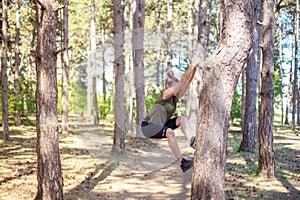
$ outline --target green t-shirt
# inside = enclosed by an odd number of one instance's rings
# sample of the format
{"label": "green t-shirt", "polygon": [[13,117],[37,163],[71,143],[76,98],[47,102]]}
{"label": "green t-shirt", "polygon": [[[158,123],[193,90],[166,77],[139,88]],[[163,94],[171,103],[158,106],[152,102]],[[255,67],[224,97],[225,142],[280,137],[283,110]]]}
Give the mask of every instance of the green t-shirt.
{"label": "green t-shirt", "polygon": [[163,93],[162,91],[162,93],[156,100],[154,104],[150,109],[149,113],[145,116],[144,121],[151,123],[157,124],[162,126],[171,118],[175,111],[178,100],[177,96],[173,96],[168,99],[164,100],[162,99]]}

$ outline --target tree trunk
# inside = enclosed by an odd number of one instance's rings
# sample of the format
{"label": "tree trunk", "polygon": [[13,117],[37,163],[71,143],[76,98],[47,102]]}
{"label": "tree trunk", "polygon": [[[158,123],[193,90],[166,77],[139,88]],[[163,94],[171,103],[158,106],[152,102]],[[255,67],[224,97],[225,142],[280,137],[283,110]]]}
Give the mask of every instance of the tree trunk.
{"label": "tree trunk", "polygon": [[[298,97],[297,99],[298,81],[298,66],[296,66],[295,60],[296,60],[294,56],[293,57],[293,62],[292,60],[293,66],[293,76],[292,93],[292,120],[291,127],[293,131],[295,130],[296,122],[296,117],[297,113],[296,112],[297,103]],[[296,32],[298,32],[298,30],[295,30],[295,20],[294,18],[292,27],[293,25],[292,44],[293,48],[291,49],[294,49],[293,54],[295,55],[299,53],[297,52],[296,51]]]}
{"label": "tree trunk", "polygon": [[[103,93],[103,100],[106,104],[107,99],[106,84],[107,84],[106,77],[106,69],[105,65],[106,67],[105,60],[105,48],[103,48],[102,51],[102,75],[103,83],[102,87]],[[101,38],[103,47],[104,47],[105,43],[104,27],[103,25],[102,30]]]}
{"label": "tree trunk", "polygon": [[139,138],[144,138],[143,134],[140,127],[146,112],[146,106],[145,97],[144,84],[145,86],[144,79],[144,46],[143,42],[144,38],[144,31],[145,9],[145,4],[144,0],[134,0],[135,5],[133,21],[133,34],[132,41],[133,45],[134,61],[134,82],[136,94],[136,123],[137,131],[136,136]]}
{"label": "tree trunk", "polygon": [[126,110],[125,115],[125,132],[128,133],[128,131],[132,131],[133,129],[133,96],[130,92],[134,91],[133,74],[133,49],[132,44],[133,28],[133,1],[131,0],[126,0],[125,2],[124,15],[124,42],[125,48],[124,47],[125,69],[125,76],[126,78],[124,79],[126,87],[125,88],[125,100],[126,104],[125,106]]}
{"label": "tree trunk", "polygon": [[237,82],[249,54],[251,46],[252,30],[252,24],[253,8],[250,0],[237,2],[232,0],[222,0],[222,26],[220,42],[216,50],[213,55],[209,57],[202,67],[203,73],[203,77],[200,90],[199,107],[198,123],[196,140],[195,161],[193,170],[191,199],[224,199],[224,187],[226,160],[226,143],[228,135],[228,131],[231,107],[234,93]]}
{"label": "tree trunk", "polygon": [[[198,30],[197,41],[202,47],[202,49],[204,49],[206,45],[207,39],[207,14],[208,4],[208,0],[201,0],[199,6],[199,13]],[[201,52],[204,53],[206,52]]]}
{"label": "tree trunk", "polygon": [[286,108],[285,112],[286,111],[285,123],[287,126],[290,122],[289,121],[289,114],[290,108],[292,104],[292,90],[291,88],[293,87],[291,87],[293,79],[293,65],[291,65],[289,75],[289,82],[288,86],[287,99]]}
{"label": "tree trunk", "polygon": [[61,167],[59,148],[59,129],[57,113],[58,92],[57,89],[57,67],[56,44],[56,38],[57,6],[55,0],[45,0],[45,1],[37,3],[38,11],[38,17],[37,21],[38,25],[38,37],[36,53],[37,71],[36,105],[37,150],[38,170],[38,189],[36,197],[37,200],[44,199],[63,199],[63,181]]}
{"label": "tree trunk", "polygon": [[212,6],[212,1],[214,0],[209,0],[209,12],[208,17],[207,30],[207,34],[206,39],[207,37],[206,47],[209,47],[210,43],[210,32],[212,31],[210,31],[212,19],[212,11],[213,7]]}
{"label": "tree trunk", "polygon": [[122,13],[122,9],[121,0],[113,0],[114,18],[114,53],[115,59],[114,63],[115,81],[115,92],[114,113],[115,119],[114,132],[114,136],[113,151],[124,152],[125,150],[125,143],[124,120],[124,65],[124,54],[123,45],[124,39]]}
{"label": "tree trunk", "polygon": [[279,28],[280,26],[279,35],[279,60],[280,64],[279,62],[280,68],[280,102],[281,118],[281,124],[284,124],[283,120],[284,116],[283,97],[283,65],[282,67],[283,63],[283,59],[282,46],[283,45],[282,42],[282,35],[283,31],[282,22],[280,22]]}
{"label": "tree trunk", "polygon": [[161,69],[162,65],[161,66],[162,60],[162,56],[161,58],[162,50],[161,45],[162,41],[161,32],[161,22],[162,4],[162,0],[158,0],[157,3],[157,17],[156,21],[157,29],[157,48],[156,65],[156,85],[161,85],[163,82],[163,73],[161,73]]}
{"label": "tree trunk", "polygon": [[258,173],[262,173],[267,175],[269,177],[274,177],[275,173],[275,154],[273,146],[273,122],[274,110],[273,106],[274,96],[274,28],[275,24],[274,19],[274,0],[263,0],[262,7],[263,12],[262,13],[262,38],[263,66],[261,74],[262,87],[261,88],[261,106],[260,111],[259,134],[259,156]]}
{"label": "tree trunk", "polygon": [[[194,18],[195,20],[195,27],[191,27],[191,29],[194,29],[194,37],[191,38],[195,38],[197,39],[193,41],[194,43],[192,51],[191,51],[193,56],[195,56],[199,59],[200,57],[201,62],[204,62],[206,58],[206,46],[205,44],[207,40],[206,39],[207,33],[206,16],[208,5],[208,4],[207,0],[202,0],[201,2],[197,1],[196,0],[195,7],[191,10],[195,10]],[[201,80],[201,77],[198,72],[198,74],[196,74],[194,80],[191,84],[189,89],[187,101],[187,114],[189,121],[190,124],[196,124],[197,122],[198,110],[198,103],[197,105],[199,94],[199,84]],[[191,131],[193,136],[196,131],[196,126],[189,126],[193,128]]]}
{"label": "tree trunk", "polygon": [[[295,62],[294,60],[295,66],[295,71],[296,69],[298,73],[298,53],[299,35],[299,0],[297,0],[296,5],[295,23],[295,57],[294,55]],[[299,97],[300,99],[299,93],[298,76],[299,75],[295,73],[296,83],[296,89],[295,87],[296,93],[296,99],[297,115],[297,119],[296,124],[299,125],[300,125],[300,114],[299,116],[300,110],[300,102]]]}
{"label": "tree trunk", "polygon": [[284,124],[287,125],[289,124],[289,102],[287,99],[286,103],[285,116],[285,120]]}
{"label": "tree trunk", "polygon": [[244,124],[242,123],[244,123],[245,107],[245,97],[246,99],[245,94],[245,70],[242,70],[241,77],[242,86],[241,91],[242,89],[241,100],[241,125],[243,128]]}
{"label": "tree trunk", "polygon": [[7,31],[8,27],[8,4],[7,0],[2,0],[2,47],[1,68],[1,75],[2,95],[2,123],[4,140],[6,141],[9,140],[9,133],[8,114],[9,116],[8,109],[8,92],[7,77],[7,73],[8,53],[8,40],[7,35],[8,35]]}
{"label": "tree trunk", "polygon": [[168,70],[169,69],[172,67],[172,51],[171,44],[172,26],[172,20],[173,4],[173,0],[167,0],[167,28],[165,44],[166,44],[166,51],[167,55],[166,60]]}
{"label": "tree trunk", "polygon": [[17,126],[21,125],[20,108],[20,72],[19,68],[21,60],[20,57],[19,45],[20,33],[20,12],[19,14],[20,8],[20,0],[17,0],[16,3],[16,28],[15,47],[15,59],[14,78],[14,85],[15,103],[15,110],[14,117],[15,125]]}
{"label": "tree trunk", "polygon": [[63,62],[62,84],[62,133],[68,133],[68,83],[69,73],[69,69],[68,42],[68,6],[69,2],[68,0],[64,0],[64,5],[67,5],[64,7],[63,16],[63,25],[64,29],[63,30],[64,32],[63,37],[64,43]]}
{"label": "tree trunk", "polygon": [[194,8],[194,0],[190,0],[189,3],[188,16],[188,20],[187,30],[188,34],[187,43],[187,48],[188,52],[187,56],[189,61],[191,61],[193,56],[193,39],[193,30],[194,22],[193,18]]}
{"label": "tree trunk", "polygon": [[91,59],[92,56],[90,52],[88,55],[88,59],[87,74],[87,117],[88,121],[90,120],[92,109],[91,99],[92,89],[93,73],[91,62],[92,62]]}
{"label": "tree trunk", "polygon": [[254,0],[254,13],[253,28],[252,49],[246,70],[246,92],[245,107],[245,111],[243,115],[242,131],[243,137],[239,150],[254,153],[255,148],[258,129],[257,124],[257,86],[258,84],[257,79],[258,75],[258,71],[260,64],[260,46],[259,48],[261,35],[260,25],[256,22],[261,20],[261,0]]}
{"label": "tree trunk", "polygon": [[96,80],[97,82],[96,57],[96,36],[95,17],[95,1],[93,0],[91,0],[91,59],[92,77],[92,82],[93,100],[93,104],[94,110],[93,108],[94,114],[94,125],[99,125],[99,115],[98,108],[97,91],[97,87]]}

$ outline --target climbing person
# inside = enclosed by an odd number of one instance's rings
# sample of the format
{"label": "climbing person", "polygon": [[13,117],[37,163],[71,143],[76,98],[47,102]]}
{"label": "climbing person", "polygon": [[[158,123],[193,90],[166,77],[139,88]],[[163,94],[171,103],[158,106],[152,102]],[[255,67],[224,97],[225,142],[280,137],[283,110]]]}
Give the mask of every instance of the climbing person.
{"label": "climbing person", "polygon": [[176,110],[176,106],[179,99],[184,96],[187,91],[190,84],[194,77],[196,71],[196,67],[189,66],[187,70],[183,76],[178,80],[174,75],[172,70],[167,71],[167,77],[165,81],[165,88],[160,95],[156,100],[145,117],[141,125],[141,129],[145,137],[150,138],[167,138],[168,143],[171,150],[178,162],[180,166],[182,171],[185,172],[190,169],[193,165],[193,159],[190,160],[183,158],[179,147],[176,139],[174,129],[180,127],[186,138],[189,142],[190,146],[195,149],[195,138],[189,131],[193,129],[191,129],[187,119],[185,116],[172,116]]}

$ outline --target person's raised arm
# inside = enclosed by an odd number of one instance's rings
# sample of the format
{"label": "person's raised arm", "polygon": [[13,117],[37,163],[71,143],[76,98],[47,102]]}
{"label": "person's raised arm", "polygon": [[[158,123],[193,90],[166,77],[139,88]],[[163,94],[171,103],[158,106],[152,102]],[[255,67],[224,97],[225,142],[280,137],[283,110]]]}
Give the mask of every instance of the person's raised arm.
{"label": "person's raised arm", "polygon": [[192,72],[188,78],[188,79],[181,88],[179,92],[178,93],[178,98],[180,98],[184,96],[184,95],[187,91],[189,87],[189,86],[193,79],[197,69],[196,68],[195,66]]}
{"label": "person's raised arm", "polygon": [[182,85],[189,81],[189,79],[192,73],[196,73],[193,71],[195,71],[195,67],[194,67],[190,65],[185,73],[181,78],[179,82],[181,82],[181,86]]}
{"label": "person's raised arm", "polygon": [[[165,90],[162,97],[164,100],[169,98],[173,96],[180,95],[179,92],[184,94],[187,91],[180,92],[184,87],[188,87],[189,84],[193,78],[196,70],[196,68],[192,66],[190,66],[186,72],[181,78],[180,81],[176,83],[172,86]],[[187,90],[186,88],[185,90]]]}

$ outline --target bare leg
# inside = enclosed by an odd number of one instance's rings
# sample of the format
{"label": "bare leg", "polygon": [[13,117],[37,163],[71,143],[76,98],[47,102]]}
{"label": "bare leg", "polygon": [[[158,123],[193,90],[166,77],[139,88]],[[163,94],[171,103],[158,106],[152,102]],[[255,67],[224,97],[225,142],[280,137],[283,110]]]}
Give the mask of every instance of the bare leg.
{"label": "bare leg", "polygon": [[177,142],[174,131],[172,129],[168,128],[166,134],[169,146],[172,152],[176,158],[180,166],[181,163],[182,155]]}

